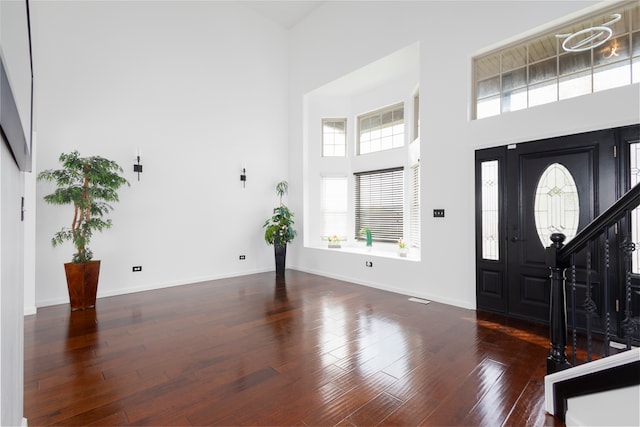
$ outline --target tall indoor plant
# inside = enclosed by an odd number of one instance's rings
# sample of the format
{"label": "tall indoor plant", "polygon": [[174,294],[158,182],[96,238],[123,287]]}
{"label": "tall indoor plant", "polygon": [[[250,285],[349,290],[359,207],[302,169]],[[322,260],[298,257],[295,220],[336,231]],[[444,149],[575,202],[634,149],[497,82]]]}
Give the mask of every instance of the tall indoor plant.
{"label": "tall indoor plant", "polygon": [[81,157],[77,150],[67,154],[63,153],[59,158],[62,168],[55,170],[45,170],[38,175],[38,180],[54,182],[57,188],[54,192],[43,197],[47,203],[58,205],[73,205],[73,216],[70,228],[64,227],[53,236],[52,245],[57,246],[68,240],[72,242],[76,249],[71,262],[65,264],[65,269],[70,300],[71,310],[76,310],[95,307],[100,261],[92,260],[94,253],[88,248],[93,232],[111,228],[111,220],[102,218],[113,208],[108,203],[119,201],[117,189],[125,184],[129,185],[128,181],[120,175],[124,171],[117,163],[99,156]]}
{"label": "tall indoor plant", "polygon": [[276,184],[276,192],[279,197],[279,206],[274,208],[272,217],[266,220],[263,226],[265,229],[265,241],[269,244],[274,245],[274,250],[277,276],[284,276],[286,257],[286,251],[287,243],[293,241],[297,233],[292,226],[295,222],[291,218],[295,215],[283,203],[282,199],[284,195],[288,193],[288,181],[282,181]]}

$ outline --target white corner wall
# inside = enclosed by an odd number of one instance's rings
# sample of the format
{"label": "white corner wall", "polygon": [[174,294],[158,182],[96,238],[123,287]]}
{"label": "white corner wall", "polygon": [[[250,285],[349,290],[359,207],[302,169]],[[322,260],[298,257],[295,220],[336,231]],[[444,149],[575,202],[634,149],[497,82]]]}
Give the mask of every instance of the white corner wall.
{"label": "white corner wall", "polygon": [[[38,171],[57,167],[60,153],[78,149],[82,155],[101,155],[119,162],[132,186],[123,189],[111,215],[113,228],[95,236],[90,246],[102,266],[98,297],[264,271],[273,269],[273,249],[264,242],[262,225],[276,204],[275,183],[288,177],[287,95],[288,67],[288,32],[237,2],[99,2],[31,1],[38,132]],[[63,265],[71,259],[72,245],[53,248],[49,242],[54,233],[71,222],[72,208],[46,205],[41,198],[54,189],[49,183],[38,183],[36,199],[37,217],[36,242],[36,306],[68,302]],[[132,169],[138,148],[144,171],[138,180]],[[238,179],[243,165],[247,171],[246,189]],[[142,265],[142,272],[132,273],[132,266]]]}
{"label": "white corner wall", "polygon": [[[291,256],[292,265],[299,269],[468,308],[475,308],[474,153],[475,149],[636,123],[640,116],[639,84],[476,121],[470,120],[470,105],[472,94],[472,57],[488,48],[534,31],[599,3],[586,1],[555,1],[551,4],[537,1],[453,2],[441,1],[393,2],[326,2],[291,32],[290,104],[289,125],[290,140],[291,208],[298,216],[298,227],[308,204],[302,190],[307,183],[303,144],[305,132],[305,95],[328,83],[416,42],[420,43],[421,187],[422,254],[420,262],[409,262],[387,258],[377,258],[373,268],[365,268],[366,255],[345,254],[298,246]],[[446,208],[446,218],[432,218],[433,208]]]}
{"label": "white corner wall", "polygon": [[[25,173],[20,172],[7,142],[0,135],[0,386],[0,426],[19,426],[25,423],[23,416],[24,318],[23,314],[24,282],[24,234],[25,222],[21,222],[21,203],[24,192]],[[27,16],[25,1],[0,1],[0,52],[25,134],[28,142],[30,123],[30,81]]]}

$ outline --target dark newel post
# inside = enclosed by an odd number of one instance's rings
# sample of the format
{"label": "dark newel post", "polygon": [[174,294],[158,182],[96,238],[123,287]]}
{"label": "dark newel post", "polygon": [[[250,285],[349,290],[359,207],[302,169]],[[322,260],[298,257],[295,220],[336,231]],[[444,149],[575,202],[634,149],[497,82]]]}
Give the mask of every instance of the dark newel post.
{"label": "dark newel post", "polygon": [[550,315],[549,320],[551,349],[549,357],[547,359],[547,372],[548,374],[566,369],[571,367],[565,354],[567,335],[566,304],[564,280],[564,275],[565,267],[558,258],[560,250],[563,246],[565,235],[558,233],[551,234],[552,245],[546,249],[546,262],[550,269]]}

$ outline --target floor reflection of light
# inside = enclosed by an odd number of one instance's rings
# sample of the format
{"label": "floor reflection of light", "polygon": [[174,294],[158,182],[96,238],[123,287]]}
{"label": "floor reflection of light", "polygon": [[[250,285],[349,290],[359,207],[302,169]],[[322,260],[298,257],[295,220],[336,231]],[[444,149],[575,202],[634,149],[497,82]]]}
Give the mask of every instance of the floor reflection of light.
{"label": "floor reflection of light", "polygon": [[[373,374],[388,368],[390,377],[407,375],[411,369],[408,354],[412,345],[422,346],[420,337],[413,337],[415,342],[411,343],[403,326],[393,319],[377,314],[375,308],[369,305],[357,312],[348,312],[342,304],[327,297],[321,304],[321,309],[317,340],[323,366],[330,362],[344,372],[344,381],[338,378],[330,383],[334,386],[347,387],[355,376],[362,380],[373,378]],[[336,390],[332,386],[321,396],[332,399],[335,397]]]}
{"label": "floor reflection of light", "polygon": [[477,405],[472,410],[483,420],[482,425],[496,425],[503,416],[497,408],[502,408],[505,406],[503,402],[506,396],[506,390],[509,386],[508,381],[504,375],[506,366],[492,360],[485,359],[481,365],[478,377],[479,382],[477,391],[478,401]]}
{"label": "floor reflection of light", "polygon": [[508,335],[517,339],[538,345],[546,348],[549,344],[549,341],[547,337],[542,337],[539,335],[528,332],[515,328],[492,322],[479,319],[463,318],[465,320],[475,323],[479,326],[499,332]]}

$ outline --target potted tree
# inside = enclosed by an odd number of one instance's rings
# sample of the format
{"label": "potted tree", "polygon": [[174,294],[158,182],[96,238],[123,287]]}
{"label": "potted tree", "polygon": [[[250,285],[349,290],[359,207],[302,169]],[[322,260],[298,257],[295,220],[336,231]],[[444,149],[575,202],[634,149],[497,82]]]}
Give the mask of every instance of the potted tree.
{"label": "potted tree", "polygon": [[57,188],[54,192],[43,197],[47,203],[58,205],[73,205],[73,216],[70,228],[64,227],[52,237],[52,245],[55,247],[68,240],[72,241],[76,249],[71,262],[65,264],[65,269],[70,300],[71,310],[80,310],[95,307],[100,264],[99,260],[92,260],[93,254],[88,246],[94,231],[101,231],[111,227],[111,220],[102,218],[113,208],[108,204],[119,200],[117,190],[124,184],[129,185],[128,181],[120,175],[123,171],[117,163],[99,156],[81,157],[77,150],[67,154],[63,153],[59,158],[62,169],[42,171],[38,176],[38,180],[54,182]]}
{"label": "potted tree", "polygon": [[266,220],[263,226],[265,229],[265,241],[269,244],[274,246],[274,250],[277,276],[284,276],[286,259],[286,253],[287,243],[293,241],[296,235],[296,231],[291,227],[295,222],[291,219],[294,215],[282,201],[283,196],[288,193],[288,181],[282,181],[276,184],[276,192],[280,200],[279,206],[274,208],[272,217]]}

